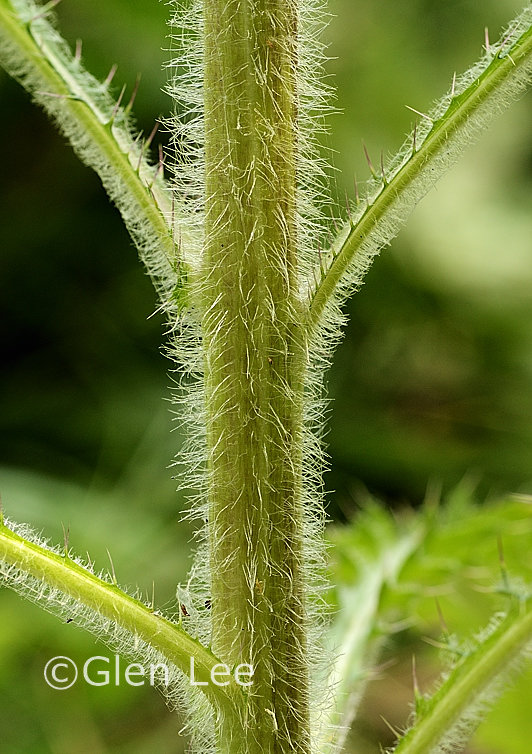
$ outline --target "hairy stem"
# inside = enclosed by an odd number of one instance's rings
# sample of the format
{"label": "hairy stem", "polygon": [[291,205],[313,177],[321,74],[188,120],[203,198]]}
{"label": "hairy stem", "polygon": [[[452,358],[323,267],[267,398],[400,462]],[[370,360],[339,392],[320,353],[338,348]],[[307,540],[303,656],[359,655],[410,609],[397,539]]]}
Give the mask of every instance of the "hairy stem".
{"label": "hairy stem", "polygon": [[[36,100],[57,123],[81,159],[96,171],[111,199],[115,202],[161,296],[166,302],[175,285],[175,226],[179,219],[179,203],[172,202],[170,192],[162,174],[162,164],[150,165],[145,156],[146,148],[141,139],[134,137],[128,115],[128,110],[112,99],[105,84],[99,83],[82,68],[80,60],[73,55],[47,19],[48,14],[29,0],[0,0],[0,65],[23,84]],[[182,255],[186,255],[189,245],[186,229],[180,225],[179,234]]]}
{"label": "hairy stem", "polygon": [[220,753],[309,752],[308,670],[306,660],[306,614],[302,576],[301,448],[304,341],[301,312],[296,293],[296,129],[297,117],[296,66],[297,10],[293,0],[206,0],[204,5],[205,41],[206,224],[203,289],[207,433],[209,460],[209,539],[212,599],[213,650],[227,663],[250,662],[256,670],[240,728],[220,730]]}
{"label": "hairy stem", "polygon": [[365,207],[360,209],[338,236],[325,262],[326,270],[313,290],[309,316],[309,327],[313,329],[318,326],[331,300],[339,294],[340,301],[360,285],[363,276],[376,253],[393,239],[417,203],[456,160],[468,144],[477,138],[490,125],[494,118],[514,101],[530,83],[532,62],[532,9],[529,5],[498,44],[487,50],[485,59],[468,73],[453,82],[451,93],[428,115],[423,116],[422,123],[408,139],[406,155],[397,157],[388,171],[383,170],[382,177],[372,182],[379,187],[373,196],[368,196]]}
{"label": "hairy stem", "polygon": [[[147,642],[185,673],[190,674],[191,657],[194,661],[195,677],[200,681],[209,681],[212,668],[220,661],[210,650],[206,649],[179,626],[156,614],[141,602],[126,594],[116,586],[102,580],[65,555],[60,555],[22,538],[0,522],[0,560],[12,565],[50,587],[57,589]],[[240,692],[232,680],[229,686],[221,687],[211,683],[199,687],[219,709],[231,714],[233,705],[232,697],[238,698]]]}

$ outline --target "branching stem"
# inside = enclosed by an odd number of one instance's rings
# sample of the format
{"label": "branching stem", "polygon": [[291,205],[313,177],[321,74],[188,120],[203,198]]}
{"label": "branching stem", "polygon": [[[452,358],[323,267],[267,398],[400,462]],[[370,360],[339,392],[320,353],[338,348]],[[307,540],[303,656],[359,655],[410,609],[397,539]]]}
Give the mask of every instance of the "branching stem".
{"label": "branching stem", "polygon": [[117,587],[99,578],[69,558],[46,549],[24,539],[0,523],[0,560],[11,564],[42,582],[49,587],[57,589],[125,629],[149,644],[186,674],[190,674],[190,658],[193,657],[198,681],[209,681],[207,685],[199,687],[216,707],[227,712],[231,711],[241,694],[234,680],[227,686],[221,687],[209,682],[211,670],[220,661],[215,655],[190,636],[179,626],[156,614],[145,605],[122,591]]}
{"label": "branching stem", "polygon": [[[366,209],[353,224],[349,223],[341,232],[333,246],[326,274],[322,276],[313,292],[309,315],[309,326],[312,331],[318,326],[329,301],[333,298],[339,286],[344,285],[346,275],[359,256],[373,246],[372,255],[393,238],[404,223],[414,205],[444,173],[468,143],[478,136],[479,132],[490,124],[494,116],[507,107],[524,88],[530,77],[530,71],[522,72],[529,65],[532,52],[532,29],[529,25],[510,49],[502,49],[479,76],[459,95],[454,94],[455,81],[446,111],[433,122],[429,116],[424,116],[433,124],[422,142],[413,135],[411,155],[394,175],[383,182],[382,188],[374,198],[370,198]],[[360,260],[360,278],[354,281],[354,286],[358,285],[371,259]],[[492,97],[491,111],[481,118],[475,117]],[[423,186],[414,186],[423,172]],[[500,48],[506,48],[504,39]]]}
{"label": "branching stem", "polygon": [[[73,56],[46,19],[46,14],[25,22],[8,0],[0,0],[0,64],[24,85],[36,100],[55,120],[81,159],[98,173],[106,190],[119,209],[159,292],[165,299],[164,290],[173,276],[172,269],[175,263],[174,230],[171,226],[179,218],[177,205],[172,206],[170,190],[157,167],[150,165],[144,157],[144,146],[133,138],[127,117],[129,108],[122,108],[110,96],[105,85],[99,84],[82,69],[79,60]],[[189,246],[185,227],[180,227],[182,254],[186,254]]]}

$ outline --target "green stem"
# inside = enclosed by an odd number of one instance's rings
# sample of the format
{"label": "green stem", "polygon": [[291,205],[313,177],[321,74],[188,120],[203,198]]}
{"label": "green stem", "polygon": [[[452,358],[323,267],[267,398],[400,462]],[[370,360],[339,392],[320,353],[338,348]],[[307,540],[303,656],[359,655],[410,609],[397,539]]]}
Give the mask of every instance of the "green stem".
{"label": "green stem", "polygon": [[255,672],[240,729],[221,726],[219,732],[219,754],[309,752],[308,661],[306,657],[306,612],[302,568],[302,397],[305,361],[305,348],[301,309],[297,296],[296,122],[297,9],[294,0],[206,0],[204,7],[205,39],[206,232],[203,281],[206,412],[209,473],[209,540],[212,601],[213,650],[227,663],[250,662]]}
{"label": "green stem", "polygon": [[[157,166],[150,165],[144,157],[144,145],[133,138],[125,109],[116,105],[104,86],[87,75],[43,15],[26,22],[19,7],[28,15],[31,9],[23,0],[14,7],[9,0],[0,0],[0,65],[23,84],[36,100],[58,124],[80,158],[98,173],[107,192],[117,206],[132,237],[138,247],[158,290],[162,294],[175,277],[175,247],[172,230],[178,210],[172,203],[170,191]],[[191,244],[184,227],[179,230],[182,248],[185,253]]]}
{"label": "green stem", "polygon": [[24,539],[0,523],[0,560],[12,565],[50,587],[57,589],[146,642],[186,674],[190,674],[191,658],[194,658],[195,680],[209,682],[204,686],[198,686],[215,706],[231,718],[235,703],[241,695],[233,678],[229,686],[222,687],[210,682],[211,669],[221,660],[190,636],[179,626],[156,614],[141,602],[124,593],[117,587],[102,580],[66,556],[59,555]]}
{"label": "green stem", "polygon": [[[530,25],[504,55],[499,53],[461,94],[450,97],[449,104],[444,113],[434,121],[425,139],[412,137],[411,155],[391,178],[383,176],[381,189],[356,222],[344,228],[332,248],[327,270],[313,292],[309,315],[309,325],[312,330],[319,324],[329,301],[333,298],[338,288],[345,284],[346,274],[360,256],[360,273],[353,285],[358,285],[374,254],[394,237],[406,220],[411,209],[444,173],[464,148],[488,126],[496,115],[508,106],[522,91],[530,81],[530,57],[532,53],[532,29]],[[491,99],[491,111],[483,112],[481,118],[475,117]],[[368,246],[372,248],[371,254],[367,255]]]}

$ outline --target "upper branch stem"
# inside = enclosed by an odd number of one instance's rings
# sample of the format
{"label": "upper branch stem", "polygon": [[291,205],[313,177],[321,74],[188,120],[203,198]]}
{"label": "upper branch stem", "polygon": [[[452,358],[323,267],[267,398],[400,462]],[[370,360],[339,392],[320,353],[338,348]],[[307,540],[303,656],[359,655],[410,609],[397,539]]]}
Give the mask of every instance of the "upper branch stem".
{"label": "upper branch stem", "polygon": [[[493,58],[464,90],[457,94],[453,90],[446,100],[448,106],[433,119],[424,115],[425,123],[432,122],[431,126],[413,133],[410,138],[410,153],[390,175],[382,174],[380,188],[376,195],[368,198],[366,207],[355,222],[348,223],[338,236],[329,254],[326,270],[312,294],[309,315],[309,325],[312,330],[318,325],[329,302],[340,288],[345,287],[345,293],[358,286],[374,255],[397,234],[415,205],[453,163],[467,144],[477,137],[491,122],[495,116],[509,105],[523,90],[530,81],[530,59],[532,51],[532,23],[530,8],[522,16],[528,23],[524,31],[512,45],[503,39],[497,52],[487,51]],[[350,283],[349,272],[354,263],[358,268]],[[424,129],[427,135],[420,135]]]}
{"label": "upper branch stem", "polygon": [[[80,158],[97,172],[111,199],[115,202],[159,292],[166,299],[173,285],[176,250],[174,238],[179,205],[172,201],[170,190],[162,174],[162,164],[150,165],[146,158],[144,144],[140,138],[134,138],[128,116],[129,109],[112,99],[105,84],[100,84],[86,72],[48,21],[45,13],[31,17],[32,6],[23,0],[12,4],[11,0],[0,0],[0,65],[23,84],[36,100],[58,124]],[[179,226],[179,240],[185,257],[189,245],[185,226]]]}

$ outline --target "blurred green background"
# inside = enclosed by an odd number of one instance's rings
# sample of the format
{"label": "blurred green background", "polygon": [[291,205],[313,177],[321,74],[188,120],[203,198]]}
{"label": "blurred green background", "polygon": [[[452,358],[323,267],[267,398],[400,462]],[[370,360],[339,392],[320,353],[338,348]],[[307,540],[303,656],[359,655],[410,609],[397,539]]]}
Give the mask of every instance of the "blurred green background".
{"label": "blurred green background", "polygon": [[[162,353],[164,325],[149,281],[114,208],[110,207],[95,175],[83,167],[20,87],[0,72],[0,487],[6,512],[16,520],[29,521],[55,541],[62,540],[62,523],[71,528],[71,546],[107,569],[109,546],[119,581],[150,592],[155,579],[158,605],[169,604],[189,565],[191,528],[179,520],[185,502],[168,467],[181,442],[169,405],[172,366]],[[450,490],[465,476],[475,479],[480,500],[508,492],[532,493],[532,95],[528,94],[512,107],[418,207],[405,230],[374,264],[361,291],[348,303],[349,325],[327,380],[331,399],[327,439],[332,468],[326,476],[330,518],[345,521],[368,490],[392,506],[420,505],[429,481]],[[424,112],[449,86],[454,72],[464,70],[480,56],[487,25],[492,40],[522,6],[514,0],[365,0],[331,0],[327,72],[334,76],[339,114],[330,118],[331,134],[326,141],[334,167],[333,192],[353,194],[353,177],[368,178],[362,138],[374,162],[399,148],[415,117],[405,104]],[[76,687],[60,694],[45,687],[41,669],[53,654],[71,655],[82,662],[91,655],[110,653],[74,626],[62,624],[10,593],[0,593],[0,747],[3,754],[107,754],[181,751],[180,721],[150,689]],[[168,6],[155,0],[63,0],[58,9],[61,30],[72,45],[82,37],[84,63],[101,79],[117,62],[116,91],[143,73],[135,108],[140,128],[149,133],[156,118],[170,111],[170,100],[164,95]],[[521,753],[518,743],[499,748],[478,744],[483,754]]]}

